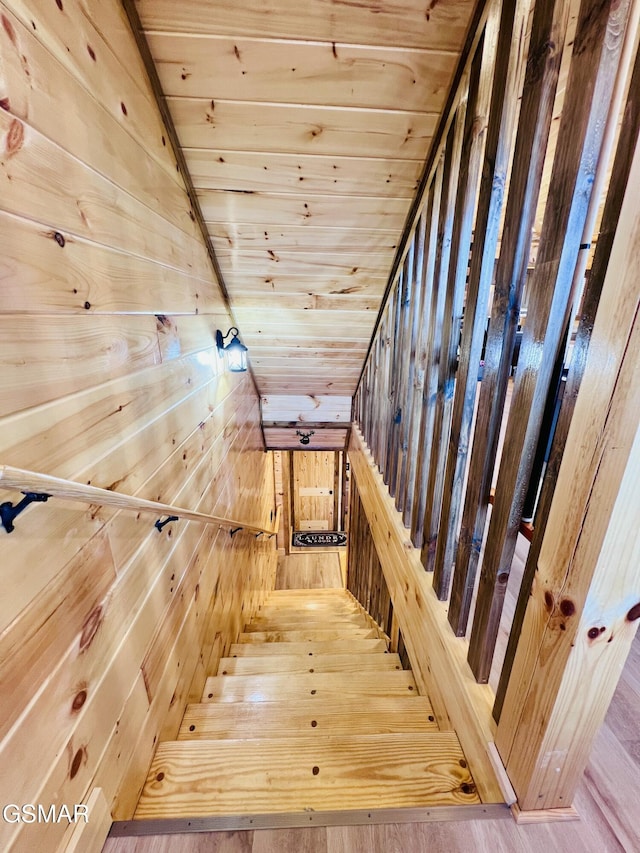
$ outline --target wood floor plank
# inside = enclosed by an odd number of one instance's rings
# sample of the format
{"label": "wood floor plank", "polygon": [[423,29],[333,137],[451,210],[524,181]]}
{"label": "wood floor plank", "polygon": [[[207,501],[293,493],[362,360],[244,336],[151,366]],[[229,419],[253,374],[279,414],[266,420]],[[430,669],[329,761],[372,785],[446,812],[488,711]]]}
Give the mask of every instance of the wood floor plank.
{"label": "wood floor plank", "polygon": [[292,812],[367,808],[374,801],[378,807],[417,807],[423,805],[450,805],[480,802],[455,735],[446,731],[420,734],[406,734],[326,737],[320,745],[314,737],[282,739],[167,742],[159,746],[135,814],[135,819],[243,813],[249,801],[256,812]]}
{"label": "wood floor plank", "polygon": [[207,679],[203,692],[203,701],[226,702],[244,702],[248,701],[263,702],[301,699],[310,697],[327,698],[332,695],[345,698],[350,697],[364,699],[372,695],[394,695],[417,696],[418,693],[413,676],[409,671],[391,671],[382,673],[309,673],[296,676],[295,680],[286,674],[280,674],[260,676],[214,676]]}
{"label": "wood floor plank", "polygon": [[[343,640],[327,640],[323,641],[286,642],[265,644],[243,643],[232,644],[229,651],[229,657],[242,657],[247,656],[252,657],[290,654],[294,655],[303,654],[310,656],[321,654],[328,654],[344,652],[345,646]],[[385,652],[387,647],[384,639],[360,639],[349,641],[349,650],[356,656],[379,652]]]}
{"label": "wood floor plank", "polygon": [[310,656],[306,654],[293,655],[289,654],[238,658],[228,657],[221,658],[218,667],[218,675],[259,675],[280,673],[345,672],[378,671],[402,670],[402,666],[398,655],[381,653],[365,655],[362,659],[350,652],[334,654]]}
{"label": "wood floor plank", "polygon": [[231,739],[265,737],[296,737],[302,733],[342,735],[437,731],[437,724],[427,697],[383,696],[372,696],[364,703],[359,699],[345,699],[333,697],[327,699],[311,697],[293,701],[277,701],[264,703],[246,702],[219,704],[210,702],[188,705],[177,739]]}

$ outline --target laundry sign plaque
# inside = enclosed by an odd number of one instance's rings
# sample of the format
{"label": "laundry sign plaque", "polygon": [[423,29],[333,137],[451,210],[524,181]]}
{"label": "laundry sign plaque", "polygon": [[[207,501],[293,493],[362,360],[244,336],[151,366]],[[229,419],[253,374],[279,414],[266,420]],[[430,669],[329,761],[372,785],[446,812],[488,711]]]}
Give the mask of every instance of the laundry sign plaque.
{"label": "laundry sign plaque", "polygon": [[293,534],[292,546],[313,547],[330,547],[347,545],[347,533],[336,531],[295,531]]}

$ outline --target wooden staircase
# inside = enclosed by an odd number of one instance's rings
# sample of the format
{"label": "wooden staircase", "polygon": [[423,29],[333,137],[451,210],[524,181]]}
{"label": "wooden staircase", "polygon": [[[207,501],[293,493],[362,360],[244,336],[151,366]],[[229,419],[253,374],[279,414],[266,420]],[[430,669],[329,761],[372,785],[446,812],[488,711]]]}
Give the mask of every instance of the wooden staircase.
{"label": "wooden staircase", "polygon": [[274,591],[220,664],[217,673],[207,679],[201,703],[188,706],[176,741],[160,743],[135,813],[135,820],[261,815],[283,816],[370,810],[466,805],[480,802],[455,733],[439,731],[427,696],[420,696],[411,672],[403,670],[398,656],[388,651],[388,639],[349,593],[342,589]]}

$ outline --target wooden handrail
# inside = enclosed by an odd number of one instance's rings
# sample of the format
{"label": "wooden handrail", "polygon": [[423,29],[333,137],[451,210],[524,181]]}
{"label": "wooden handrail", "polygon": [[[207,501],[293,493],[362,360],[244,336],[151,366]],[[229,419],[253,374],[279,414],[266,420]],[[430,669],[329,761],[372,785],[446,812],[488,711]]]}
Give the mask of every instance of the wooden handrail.
{"label": "wooden handrail", "polygon": [[241,530],[257,535],[262,534],[272,536],[277,533],[279,524],[279,506],[277,511],[273,529],[266,528],[236,520],[198,512],[171,505],[132,496],[43,474],[6,466],[0,466],[0,488],[8,489],[41,496],[54,497],[66,500],[110,506],[125,510],[131,510],[175,517],[207,524],[214,524],[230,529],[232,533]]}

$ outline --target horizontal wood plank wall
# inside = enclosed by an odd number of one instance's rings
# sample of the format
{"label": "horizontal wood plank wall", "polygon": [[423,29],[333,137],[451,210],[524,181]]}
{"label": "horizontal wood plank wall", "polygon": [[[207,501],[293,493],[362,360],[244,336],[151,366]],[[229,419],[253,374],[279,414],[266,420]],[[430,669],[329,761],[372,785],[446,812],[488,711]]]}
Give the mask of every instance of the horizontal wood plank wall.
{"label": "horizontal wood plank wall", "polygon": [[[91,5],[90,16],[83,4],[7,0],[1,3],[0,60],[3,70],[0,121],[0,248],[3,258],[3,285],[0,297],[0,459],[3,463],[167,503],[268,525],[275,509],[272,455],[263,453],[258,398],[249,377],[224,375],[214,347],[215,330],[231,324],[124,12],[116,0]],[[0,600],[0,801],[74,805],[100,787],[114,817],[130,818],[157,740],[175,735],[185,704],[198,698],[207,670],[236,638],[245,620],[275,579],[275,542],[180,521],[156,532],[150,518],[103,507],[57,503],[54,499],[19,516],[12,535],[0,530],[4,593]],[[5,824],[0,824],[1,849],[55,849],[65,831],[62,824]],[[0,500],[17,502],[19,495],[3,491]]]}
{"label": "horizontal wood plank wall", "polygon": [[[434,574],[430,592],[449,604],[446,614],[478,682],[487,683],[492,666],[504,599],[528,490],[538,491],[540,475],[534,472],[534,458],[549,436],[542,436],[543,413],[554,382],[566,364],[574,378],[560,410],[558,436],[540,501],[539,529],[530,526],[531,555],[494,713],[499,717],[547,522],[552,523],[553,494],[587,352],[590,331],[598,316],[598,301],[637,132],[637,74],[629,84],[638,38],[638,3],[591,0],[541,0],[529,5],[508,0],[488,5],[486,20],[479,26],[423,181],[412,222],[405,232],[387,305],[383,306],[355,397],[354,418],[421,558],[425,570]],[[585,247],[599,236],[594,229],[595,211],[604,201],[602,176],[610,170],[608,137],[621,125],[620,152],[605,213],[603,246],[596,249],[594,268],[599,281],[589,279],[582,308]],[[416,626],[421,607],[405,603],[408,579],[389,580],[395,619],[416,670]],[[575,345],[576,368],[571,366],[574,320],[579,309],[584,315]],[[524,772],[519,770],[528,808],[537,808]],[[365,509],[372,531],[381,522],[376,510]],[[509,710],[511,722],[519,710],[514,699]],[[526,648],[529,636],[525,631],[519,644]],[[562,802],[545,795],[556,809]],[[563,783],[564,798],[572,785]],[[627,106],[621,93],[629,91]]]}

